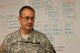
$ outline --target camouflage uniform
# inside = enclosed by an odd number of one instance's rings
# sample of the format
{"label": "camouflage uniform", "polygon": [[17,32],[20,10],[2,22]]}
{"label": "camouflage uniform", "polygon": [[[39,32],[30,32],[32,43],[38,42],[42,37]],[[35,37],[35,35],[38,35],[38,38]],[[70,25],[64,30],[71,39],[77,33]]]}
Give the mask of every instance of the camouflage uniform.
{"label": "camouflage uniform", "polygon": [[9,34],[9,36],[8,34],[3,42],[3,49],[0,53],[56,53],[53,47],[47,38],[46,35],[45,35],[42,33],[35,30],[33,30],[28,34],[30,35],[27,39],[23,39],[20,33],[20,30],[18,30],[14,32]]}

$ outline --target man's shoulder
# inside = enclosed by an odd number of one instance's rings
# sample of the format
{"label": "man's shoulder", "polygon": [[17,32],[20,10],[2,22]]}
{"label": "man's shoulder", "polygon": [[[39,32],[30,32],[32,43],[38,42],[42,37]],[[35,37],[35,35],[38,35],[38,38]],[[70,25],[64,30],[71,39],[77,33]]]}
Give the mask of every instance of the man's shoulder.
{"label": "man's shoulder", "polygon": [[7,35],[5,39],[16,36],[18,33],[19,35],[19,30],[15,30],[17,31],[12,32]]}
{"label": "man's shoulder", "polygon": [[34,29],[35,34],[39,35],[46,36],[45,34],[39,31],[35,30]]}
{"label": "man's shoulder", "polygon": [[16,31],[9,33],[8,36],[11,35],[18,34],[19,32],[19,30],[16,30]]}
{"label": "man's shoulder", "polygon": [[46,34],[43,33],[39,31],[35,30],[34,29],[35,35],[36,36],[40,38],[47,38]]}

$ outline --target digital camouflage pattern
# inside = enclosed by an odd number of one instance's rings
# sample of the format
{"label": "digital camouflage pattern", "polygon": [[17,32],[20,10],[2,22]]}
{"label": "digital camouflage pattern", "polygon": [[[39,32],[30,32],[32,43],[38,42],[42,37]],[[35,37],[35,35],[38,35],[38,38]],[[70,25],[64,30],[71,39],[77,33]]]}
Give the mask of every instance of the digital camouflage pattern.
{"label": "digital camouflage pattern", "polygon": [[1,49],[0,53],[56,53],[52,45],[46,36],[47,35],[45,35],[42,33],[35,30],[33,30],[28,34],[30,35],[27,39],[23,39],[20,33],[20,30],[18,30],[6,36],[5,40],[3,42],[2,47],[2,51]]}

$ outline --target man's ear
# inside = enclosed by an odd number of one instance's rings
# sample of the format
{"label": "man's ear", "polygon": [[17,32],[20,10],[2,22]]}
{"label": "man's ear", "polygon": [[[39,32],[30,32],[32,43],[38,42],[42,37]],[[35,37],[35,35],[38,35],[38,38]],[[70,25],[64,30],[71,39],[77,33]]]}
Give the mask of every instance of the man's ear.
{"label": "man's ear", "polygon": [[18,21],[20,22],[21,21],[21,17],[19,15],[18,17]]}

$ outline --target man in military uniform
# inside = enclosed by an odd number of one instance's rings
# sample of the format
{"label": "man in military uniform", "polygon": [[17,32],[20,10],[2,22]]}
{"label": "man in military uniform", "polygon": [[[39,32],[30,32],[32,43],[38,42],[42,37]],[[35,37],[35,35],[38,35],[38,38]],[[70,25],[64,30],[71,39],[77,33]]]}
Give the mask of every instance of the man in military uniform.
{"label": "man in military uniform", "polygon": [[42,33],[33,29],[35,18],[35,11],[32,7],[28,6],[24,6],[20,9],[19,13],[19,17],[18,18],[20,25],[20,29],[15,31],[15,32],[8,34],[4,40],[2,44],[2,47],[0,48],[2,48],[0,52],[1,53],[56,53],[53,47],[53,46],[48,39],[45,34]]}

